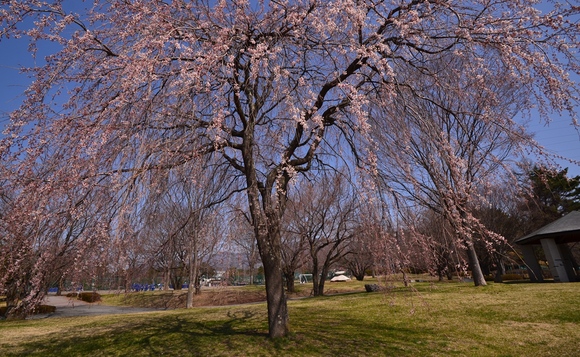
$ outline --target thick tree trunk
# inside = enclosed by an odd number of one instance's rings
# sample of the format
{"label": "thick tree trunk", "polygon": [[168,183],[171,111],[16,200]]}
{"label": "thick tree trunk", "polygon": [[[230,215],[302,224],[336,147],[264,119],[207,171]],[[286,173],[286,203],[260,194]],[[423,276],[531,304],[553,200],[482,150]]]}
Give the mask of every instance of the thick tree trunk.
{"label": "thick tree trunk", "polygon": [[20,319],[25,319],[25,315],[22,310],[22,302],[20,301],[20,297],[22,293],[16,286],[16,282],[12,281],[7,284],[6,295],[6,308],[4,318],[13,320]]}
{"label": "thick tree trunk", "polygon": [[282,262],[270,259],[267,263],[263,256],[266,288],[269,330],[269,337],[272,338],[285,337],[288,332],[288,321],[289,319],[283,278],[281,270],[281,263]]}
{"label": "thick tree trunk", "polygon": [[17,303],[17,299],[14,299],[12,296],[8,295],[6,301],[6,308],[4,317],[6,318],[10,318],[14,313],[14,309],[16,308]]}
{"label": "thick tree trunk", "polygon": [[250,202],[250,209],[254,223],[254,229],[264,270],[268,314],[269,336],[271,338],[285,337],[288,333],[289,329],[288,322],[289,321],[282,266],[281,242],[279,213],[271,206],[273,204],[265,198],[263,206],[258,202],[256,191],[248,190],[248,198]]}
{"label": "thick tree trunk", "polygon": [[[269,338],[285,337],[289,331],[288,322],[289,321],[282,267],[281,240],[279,222],[275,217],[268,217],[268,222],[263,224],[258,223],[255,229],[259,249],[264,269],[269,329]],[[260,218],[264,219],[265,215]]]}
{"label": "thick tree trunk", "polygon": [[[476,250],[472,240],[468,237],[464,237],[464,241],[466,245],[467,249],[468,262],[470,270],[471,270],[472,274],[473,281],[475,286],[486,286],[487,284],[484,277],[479,260],[477,256]],[[461,209],[461,217],[465,219],[466,215],[465,211]]]}
{"label": "thick tree trunk", "polygon": [[277,182],[275,172],[271,173],[265,183],[259,183],[253,154],[254,136],[254,120],[248,120],[244,132],[242,154],[244,165],[244,173],[246,178],[248,203],[255,235],[264,270],[268,314],[269,338],[285,337],[289,330],[289,319],[282,270],[282,249],[280,229],[282,215],[284,211],[283,203],[285,193],[276,190],[286,191],[289,178]]}
{"label": "thick tree trunk", "polygon": [[478,258],[476,252],[475,247],[471,241],[466,242],[467,246],[467,250],[468,260],[469,266],[472,272],[472,276],[473,280],[475,286],[486,286],[487,284],[480,266]]}

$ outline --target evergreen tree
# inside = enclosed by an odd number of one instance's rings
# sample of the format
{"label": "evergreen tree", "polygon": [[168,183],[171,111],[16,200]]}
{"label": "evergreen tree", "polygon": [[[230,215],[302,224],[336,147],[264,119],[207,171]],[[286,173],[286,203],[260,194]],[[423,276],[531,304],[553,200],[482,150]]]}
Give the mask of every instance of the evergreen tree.
{"label": "evergreen tree", "polygon": [[580,176],[568,177],[568,167],[560,171],[550,169],[543,166],[536,166],[528,172],[529,183],[531,186],[529,204],[526,209],[529,213],[529,217],[531,221],[531,227],[536,229],[550,223],[568,213],[572,211],[580,209]]}

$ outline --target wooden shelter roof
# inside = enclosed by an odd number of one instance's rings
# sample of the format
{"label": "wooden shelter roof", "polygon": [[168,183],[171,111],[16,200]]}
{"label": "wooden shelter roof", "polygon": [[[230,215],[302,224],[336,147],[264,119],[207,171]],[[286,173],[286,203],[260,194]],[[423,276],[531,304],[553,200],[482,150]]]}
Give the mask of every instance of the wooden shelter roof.
{"label": "wooden shelter roof", "polygon": [[515,243],[522,245],[533,244],[538,244],[540,239],[547,238],[554,238],[558,244],[580,241],[580,211],[573,211],[559,219],[515,241]]}

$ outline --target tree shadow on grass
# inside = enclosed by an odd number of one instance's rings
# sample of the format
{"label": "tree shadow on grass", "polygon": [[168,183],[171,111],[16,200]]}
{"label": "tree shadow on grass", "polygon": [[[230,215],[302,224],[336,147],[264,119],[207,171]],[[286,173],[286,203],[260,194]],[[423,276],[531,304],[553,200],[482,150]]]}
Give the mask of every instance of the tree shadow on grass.
{"label": "tree shadow on grass", "polygon": [[528,279],[525,279],[521,280],[512,280],[504,281],[503,284],[513,285],[518,284],[539,284],[554,283],[554,280],[552,279],[545,279],[541,282],[533,282]]}
{"label": "tree shadow on grass", "polygon": [[407,327],[393,325],[388,316],[375,316],[375,322],[369,323],[368,318],[362,318],[343,316],[338,319],[334,317],[327,318],[323,315],[295,327],[293,340],[306,342],[310,345],[302,350],[301,354],[306,355],[335,356],[415,356],[420,355],[424,344],[430,345],[433,352],[437,351],[445,353],[447,342],[444,338],[440,338],[435,342],[434,338],[437,332],[425,327],[418,329],[411,326]]}
{"label": "tree shadow on grass", "polygon": [[126,305],[135,307],[171,309],[182,307],[185,307],[186,303],[186,294],[180,291],[174,292],[175,291],[167,292],[156,292],[155,294],[138,292],[132,293],[124,293],[121,301]]}
{"label": "tree shadow on grass", "polygon": [[[333,308],[324,308],[318,313],[310,310],[307,315],[296,313],[291,319],[291,334],[287,338],[268,340],[265,311],[249,309],[233,309],[225,311],[221,314],[208,310],[207,315],[202,311],[190,312],[183,310],[165,314],[153,313],[121,315],[111,315],[112,323],[103,320],[94,326],[86,325],[71,331],[66,331],[45,336],[40,339],[21,343],[17,349],[2,351],[5,356],[77,356],[89,354],[93,356],[250,356],[286,356],[307,355],[311,356],[392,355],[409,356],[421,354],[420,345],[426,343],[434,345],[429,350],[444,352],[446,340],[434,342],[435,331],[423,328],[419,329],[409,326],[398,326],[390,323],[388,317],[372,317],[344,312],[335,316]],[[307,317],[314,312],[316,317]],[[57,325],[60,319],[54,319]]]}
{"label": "tree shadow on grass", "polygon": [[261,343],[267,338],[267,333],[255,329],[256,322],[252,322],[255,313],[250,311],[227,312],[226,318],[221,320],[197,321],[193,320],[199,315],[181,315],[173,314],[166,316],[152,315],[148,321],[141,314],[137,320],[134,316],[127,316],[127,320],[104,327],[98,326],[93,329],[89,326],[73,331],[49,335],[40,339],[21,343],[18,350],[10,351],[3,351],[2,355],[9,356],[78,356],[90,353],[91,356],[156,356],[160,355],[199,356],[229,356],[244,344]]}

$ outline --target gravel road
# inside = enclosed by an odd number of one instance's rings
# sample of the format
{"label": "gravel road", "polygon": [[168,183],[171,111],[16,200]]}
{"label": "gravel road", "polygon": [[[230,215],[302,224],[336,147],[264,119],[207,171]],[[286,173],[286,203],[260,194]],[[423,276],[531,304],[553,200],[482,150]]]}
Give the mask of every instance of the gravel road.
{"label": "gravel road", "polygon": [[54,306],[56,307],[56,312],[49,314],[40,314],[29,317],[30,319],[34,319],[58,317],[89,316],[113,314],[135,313],[142,312],[156,311],[156,309],[146,308],[140,308],[124,307],[103,305],[99,303],[88,303],[83,301],[62,296],[48,295],[45,300],[44,304]]}

